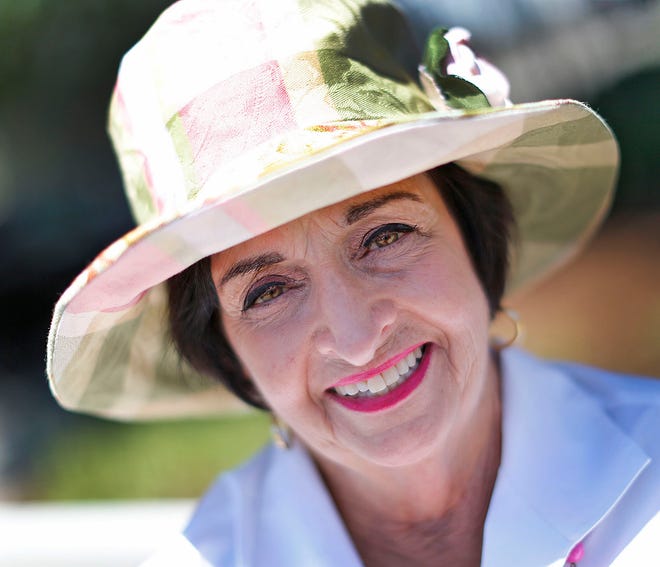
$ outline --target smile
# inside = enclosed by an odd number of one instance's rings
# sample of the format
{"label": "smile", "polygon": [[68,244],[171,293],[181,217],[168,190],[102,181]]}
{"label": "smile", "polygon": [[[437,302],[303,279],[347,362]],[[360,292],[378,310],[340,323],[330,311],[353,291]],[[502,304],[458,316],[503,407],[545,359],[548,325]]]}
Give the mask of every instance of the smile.
{"label": "smile", "polygon": [[362,412],[376,412],[394,406],[409,396],[421,383],[427,371],[432,352],[426,344],[414,348],[382,366],[367,372],[345,378],[329,390],[334,400],[350,410]]}
{"label": "smile", "polygon": [[334,389],[339,395],[357,398],[379,396],[384,395],[388,392],[393,390],[406,381],[414,372],[418,368],[420,359],[422,358],[422,349],[417,347],[394,365],[390,366],[381,373],[377,373],[369,379],[343,385],[338,385]]}

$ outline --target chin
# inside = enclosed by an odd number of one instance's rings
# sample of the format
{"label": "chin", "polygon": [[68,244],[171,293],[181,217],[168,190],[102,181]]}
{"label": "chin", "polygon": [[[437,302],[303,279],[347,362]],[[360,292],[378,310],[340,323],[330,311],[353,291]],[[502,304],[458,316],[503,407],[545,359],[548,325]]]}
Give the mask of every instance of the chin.
{"label": "chin", "polygon": [[441,445],[444,436],[442,424],[438,422],[439,414],[424,416],[406,424],[400,424],[388,431],[370,437],[355,444],[354,451],[364,460],[376,465],[386,467],[404,467],[416,464],[429,458]]}

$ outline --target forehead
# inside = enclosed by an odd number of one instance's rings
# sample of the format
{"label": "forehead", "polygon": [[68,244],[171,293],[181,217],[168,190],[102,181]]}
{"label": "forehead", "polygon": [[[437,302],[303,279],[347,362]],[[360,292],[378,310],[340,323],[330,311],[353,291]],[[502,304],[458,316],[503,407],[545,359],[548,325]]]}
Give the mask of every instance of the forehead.
{"label": "forehead", "polygon": [[395,183],[377,188],[341,202],[318,210],[303,216],[300,220],[319,218],[331,218],[345,225],[352,224],[391,201],[397,201],[397,206],[402,205],[402,201],[427,202],[433,195],[437,195],[437,191],[429,176],[425,174],[420,174],[402,180]]}

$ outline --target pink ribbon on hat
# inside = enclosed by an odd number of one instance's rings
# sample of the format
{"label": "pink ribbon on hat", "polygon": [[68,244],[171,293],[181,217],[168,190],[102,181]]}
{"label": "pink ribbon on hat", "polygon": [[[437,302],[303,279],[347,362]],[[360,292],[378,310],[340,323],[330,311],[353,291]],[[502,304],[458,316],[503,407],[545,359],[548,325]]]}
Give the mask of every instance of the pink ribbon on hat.
{"label": "pink ribbon on hat", "polygon": [[471,35],[469,31],[461,27],[452,27],[443,35],[449,44],[450,54],[446,60],[446,74],[458,76],[476,85],[485,95],[492,107],[513,105],[509,99],[510,85],[505,75],[496,67],[484,59],[477,57],[468,45]]}

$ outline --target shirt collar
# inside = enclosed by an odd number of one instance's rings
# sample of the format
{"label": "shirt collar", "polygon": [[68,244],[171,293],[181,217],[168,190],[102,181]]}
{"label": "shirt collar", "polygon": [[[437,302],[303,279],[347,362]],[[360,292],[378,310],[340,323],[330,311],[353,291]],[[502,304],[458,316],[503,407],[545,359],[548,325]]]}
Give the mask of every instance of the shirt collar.
{"label": "shirt collar", "polygon": [[502,352],[502,364],[503,442],[501,463],[486,522],[482,566],[489,567],[508,565],[562,565],[572,546],[583,539],[617,501],[650,460],[643,450],[623,432],[592,397],[580,388],[566,372],[515,349]]}
{"label": "shirt collar", "polygon": [[362,565],[361,561],[331,497],[310,455],[300,442],[295,442],[287,452],[270,447],[273,463],[265,478],[260,506],[262,527],[259,531],[259,550],[254,560],[244,563],[251,565],[314,565],[320,567],[333,567],[337,565],[357,567]]}

